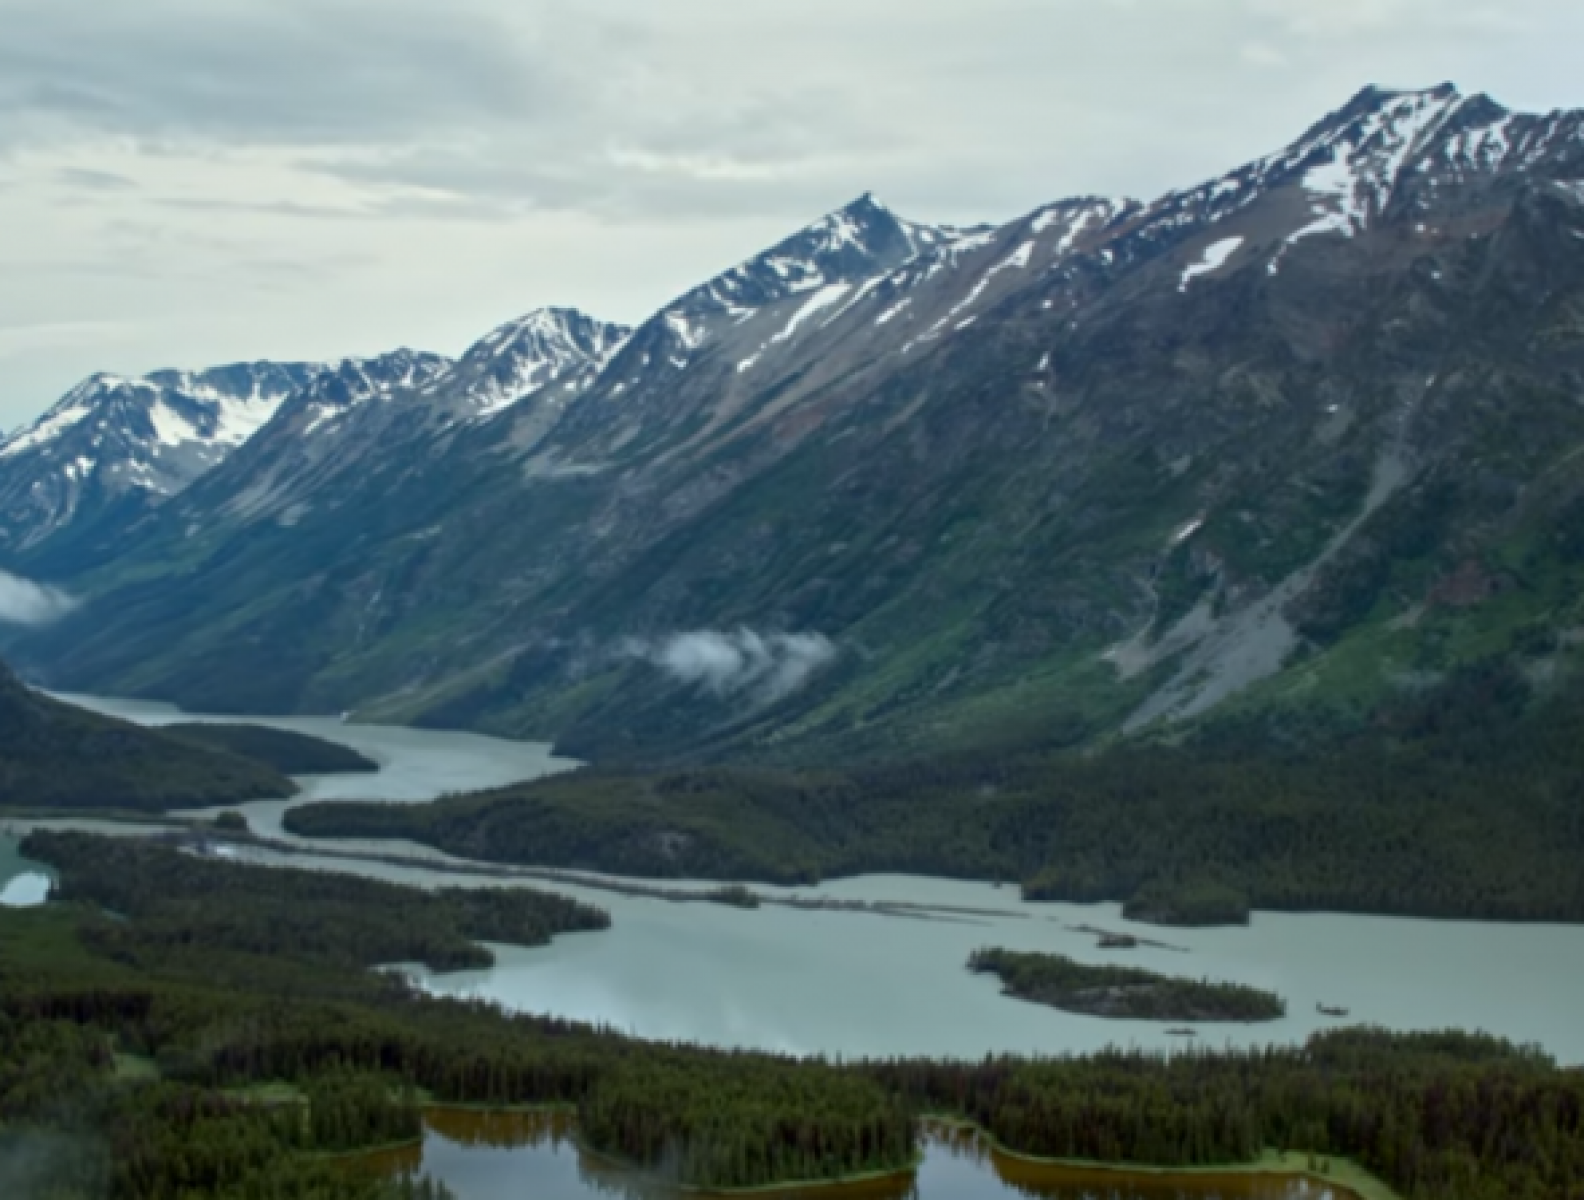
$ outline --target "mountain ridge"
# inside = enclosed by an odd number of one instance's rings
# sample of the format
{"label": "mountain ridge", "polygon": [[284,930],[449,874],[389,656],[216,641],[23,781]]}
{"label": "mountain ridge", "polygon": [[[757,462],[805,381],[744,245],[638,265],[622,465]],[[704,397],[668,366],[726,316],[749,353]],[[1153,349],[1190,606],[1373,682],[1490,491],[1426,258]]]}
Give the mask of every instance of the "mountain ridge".
{"label": "mountain ridge", "polygon": [[160,371],[139,379],[99,373],[79,384],[40,417],[0,441],[0,550],[23,552],[75,526],[114,525],[128,510],[140,511],[184,489],[270,421],[285,399],[317,370],[312,364],[258,362],[217,368],[202,372]]}
{"label": "mountain ridge", "polygon": [[[1070,199],[993,229],[922,232],[866,196],[660,309],[559,407],[525,400],[490,419],[453,426],[398,462],[375,458],[317,496],[298,522],[197,531],[201,545],[174,559],[173,540],[82,578],[93,595],[117,597],[110,629],[84,631],[88,612],[22,643],[31,664],[66,680],[237,707],[283,705],[553,737],[589,754],[654,755],[662,745],[772,754],[800,743],[842,753],[900,752],[935,738],[1090,739],[1259,701],[1301,705],[1300,685],[1344,709],[1437,670],[1431,633],[1454,663],[1501,642],[1480,623],[1547,621],[1566,632],[1571,561],[1538,549],[1532,594],[1487,584],[1489,605],[1435,603],[1473,555],[1490,580],[1572,501],[1580,406],[1581,221],[1584,217],[1584,114],[1524,115],[1444,89],[1363,92],[1281,151],[1152,202]],[[821,634],[840,650],[796,694],[756,708],[707,675],[678,673],[674,645],[730,653],[732,631]],[[1457,495],[1423,550],[1395,550],[1437,487]],[[300,633],[259,687],[252,654],[280,650],[288,628]],[[1366,641],[1405,661],[1360,666]]]}

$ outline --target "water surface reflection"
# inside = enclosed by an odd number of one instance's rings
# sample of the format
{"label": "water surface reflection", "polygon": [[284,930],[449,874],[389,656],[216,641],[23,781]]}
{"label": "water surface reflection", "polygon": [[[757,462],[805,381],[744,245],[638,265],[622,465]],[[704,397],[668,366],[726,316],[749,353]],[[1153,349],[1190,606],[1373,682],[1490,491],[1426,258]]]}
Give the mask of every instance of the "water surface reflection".
{"label": "water surface reflection", "polygon": [[[1056,1167],[1013,1159],[988,1148],[982,1138],[966,1130],[930,1127],[922,1161],[915,1172],[859,1183],[773,1193],[774,1200],[1004,1200],[1032,1197],[1042,1200],[1354,1200],[1352,1192],[1307,1180],[1270,1175],[1228,1174],[1169,1175]],[[424,1143],[370,1157],[362,1167],[391,1175],[423,1171],[446,1183],[461,1200],[584,1200],[614,1196],[626,1200],[670,1200],[681,1194],[660,1182],[615,1166],[577,1147],[570,1113],[511,1113],[442,1109],[429,1112]]]}

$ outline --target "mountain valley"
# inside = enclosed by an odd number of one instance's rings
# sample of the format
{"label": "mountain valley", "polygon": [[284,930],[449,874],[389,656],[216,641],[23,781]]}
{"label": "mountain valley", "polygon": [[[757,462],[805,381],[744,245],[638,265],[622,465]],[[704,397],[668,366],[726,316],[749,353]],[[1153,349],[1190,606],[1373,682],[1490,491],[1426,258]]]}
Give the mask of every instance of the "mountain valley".
{"label": "mountain valley", "polygon": [[[0,565],[63,585],[86,602],[62,622],[11,641],[25,670],[64,688],[161,697],[219,712],[329,712],[554,740],[570,754],[607,760],[718,756],[788,762],[1089,745],[1199,719],[1262,715],[1291,730],[1357,726],[1476,665],[1501,660],[1540,696],[1573,670],[1584,627],[1584,457],[1584,115],[1521,116],[1447,87],[1412,94],[1367,90],[1277,154],[1156,202],[1071,199],[999,228],[916,226],[867,196],[672,303],[632,332],[557,309],[488,336],[455,363],[416,354],[320,372],[287,398],[258,433],[172,496],[84,522],[37,521],[0,549]],[[43,426],[0,446],[0,491],[12,445],[45,450]]]}

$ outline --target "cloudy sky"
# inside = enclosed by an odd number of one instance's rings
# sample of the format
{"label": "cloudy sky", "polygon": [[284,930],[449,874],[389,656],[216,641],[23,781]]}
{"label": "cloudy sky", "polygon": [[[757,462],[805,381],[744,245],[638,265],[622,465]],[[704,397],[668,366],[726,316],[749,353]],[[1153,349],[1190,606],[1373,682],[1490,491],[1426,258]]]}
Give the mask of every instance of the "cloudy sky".
{"label": "cloudy sky", "polygon": [[1366,83],[1424,87],[1448,79],[1527,111],[1584,105],[1577,55],[1584,38],[1584,4],[1568,0],[606,0],[0,0],[0,429],[30,418],[91,370],[136,371],[266,357],[320,359],[408,345],[454,353],[495,324],[540,304],[571,304],[614,319],[637,320],[671,296],[870,188],[914,219],[965,223],[1003,219],[1075,192],[1155,196],[1282,145]]}

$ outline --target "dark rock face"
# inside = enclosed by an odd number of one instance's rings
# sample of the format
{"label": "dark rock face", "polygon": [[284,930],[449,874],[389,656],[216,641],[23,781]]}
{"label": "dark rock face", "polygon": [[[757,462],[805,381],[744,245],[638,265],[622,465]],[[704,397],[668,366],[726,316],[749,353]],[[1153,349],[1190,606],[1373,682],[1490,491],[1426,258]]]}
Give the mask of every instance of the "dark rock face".
{"label": "dark rock face", "polygon": [[[936,230],[904,222],[868,196],[682,297],[629,335],[558,316],[543,329],[569,351],[540,373],[480,363],[475,355],[349,413],[304,391],[248,446],[135,529],[120,557],[81,574],[94,603],[21,647],[31,665],[72,686],[125,687],[223,708],[355,708],[391,717],[561,738],[568,749],[606,756],[713,751],[871,755],[950,743],[1081,742],[1104,731],[1196,717],[1243,697],[1278,705],[1357,705],[1411,677],[1504,648],[1489,626],[1584,625],[1566,521],[1584,494],[1584,117],[1523,116],[1445,87],[1422,93],[1365,92],[1281,152],[1157,202],[1066,200],[999,229]],[[832,649],[810,670],[777,634],[818,634]],[[785,670],[796,686],[749,688]]]}

